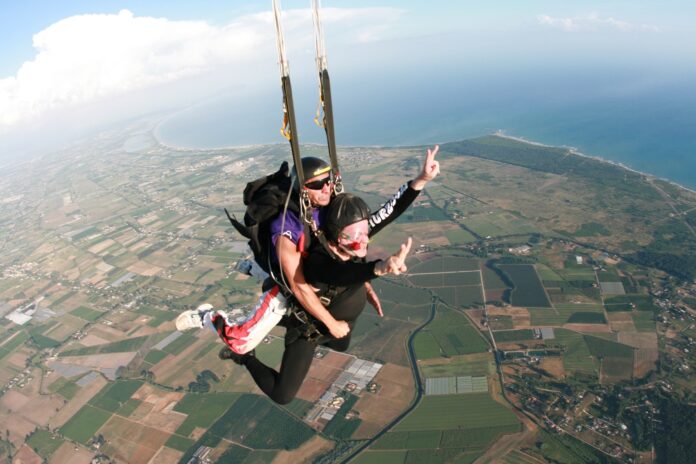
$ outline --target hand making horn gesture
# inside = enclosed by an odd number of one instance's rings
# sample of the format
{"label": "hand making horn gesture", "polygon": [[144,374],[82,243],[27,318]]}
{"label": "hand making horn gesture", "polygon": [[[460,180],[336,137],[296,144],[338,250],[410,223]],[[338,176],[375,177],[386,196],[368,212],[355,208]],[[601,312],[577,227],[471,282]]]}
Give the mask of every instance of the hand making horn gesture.
{"label": "hand making horn gesture", "polygon": [[407,271],[407,267],[405,264],[405,260],[411,248],[412,243],[412,239],[409,237],[406,242],[402,244],[399,251],[385,260],[378,262],[375,266],[375,274],[379,276],[389,273],[396,275],[398,275]]}

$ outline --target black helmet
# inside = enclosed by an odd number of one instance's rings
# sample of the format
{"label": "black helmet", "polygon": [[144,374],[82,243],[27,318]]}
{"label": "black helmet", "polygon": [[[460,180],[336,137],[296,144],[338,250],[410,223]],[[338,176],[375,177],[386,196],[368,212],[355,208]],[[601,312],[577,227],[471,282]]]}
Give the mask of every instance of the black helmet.
{"label": "black helmet", "polygon": [[[325,161],[316,157],[303,157],[301,160],[303,173],[305,181],[309,179],[331,171],[331,166]],[[291,172],[291,175],[294,180],[293,188],[297,190],[301,189],[297,180],[297,171],[294,165]]]}
{"label": "black helmet", "polygon": [[345,227],[370,217],[370,210],[366,203],[359,197],[350,193],[344,193],[333,199],[328,208],[323,224],[323,228],[326,238],[332,242],[337,243],[340,231]]}

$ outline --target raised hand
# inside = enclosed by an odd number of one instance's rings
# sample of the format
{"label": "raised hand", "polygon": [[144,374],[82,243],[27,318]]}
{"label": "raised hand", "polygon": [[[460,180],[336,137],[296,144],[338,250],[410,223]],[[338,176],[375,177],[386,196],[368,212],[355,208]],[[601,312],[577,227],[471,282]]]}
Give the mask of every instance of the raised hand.
{"label": "raised hand", "polygon": [[409,237],[406,242],[402,244],[399,251],[385,260],[378,263],[375,267],[375,273],[377,276],[389,273],[396,275],[406,272],[407,268],[405,264],[405,260],[411,248],[412,243],[412,239]]}
{"label": "raised hand", "polygon": [[411,187],[416,190],[422,190],[428,182],[434,179],[440,172],[439,162],[434,159],[439,150],[439,145],[435,145],[434,149],[428,149],[421,173],[411,182]]}

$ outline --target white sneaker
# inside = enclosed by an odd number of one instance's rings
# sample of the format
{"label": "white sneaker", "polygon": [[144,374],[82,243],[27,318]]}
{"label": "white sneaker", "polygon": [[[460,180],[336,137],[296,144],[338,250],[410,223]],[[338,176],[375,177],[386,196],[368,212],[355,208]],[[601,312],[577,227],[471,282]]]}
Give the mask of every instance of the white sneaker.
{"label": "white sneaker", "polygon": [[206,312],[212,310],[213,306],[207,303],[201,305],[195,309],[183,311],[176,319],[175,323],[177,330],[182,331],[197,328],[203,328],[203,318]]}

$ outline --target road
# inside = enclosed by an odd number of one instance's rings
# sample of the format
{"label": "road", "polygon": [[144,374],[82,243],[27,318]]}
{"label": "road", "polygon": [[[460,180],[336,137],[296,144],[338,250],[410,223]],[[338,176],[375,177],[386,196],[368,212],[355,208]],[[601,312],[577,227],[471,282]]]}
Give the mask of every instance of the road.
{"label": "road", "polygon": [[417,334],[434,319],[438,298],[432,297],[430,314],[427,320],[413,331],[409,337],[407,343],[410,363],[416,384],[416,395],[411,405],[398,416],[388,424],[378,433],[370,439],[365,442],[359,447],[353,451],[340,462],[345,463],[350,461],[389,431],[418,406],[424,394],[424,388],[418,371],[416,354],[413,346],[413,342]]}

